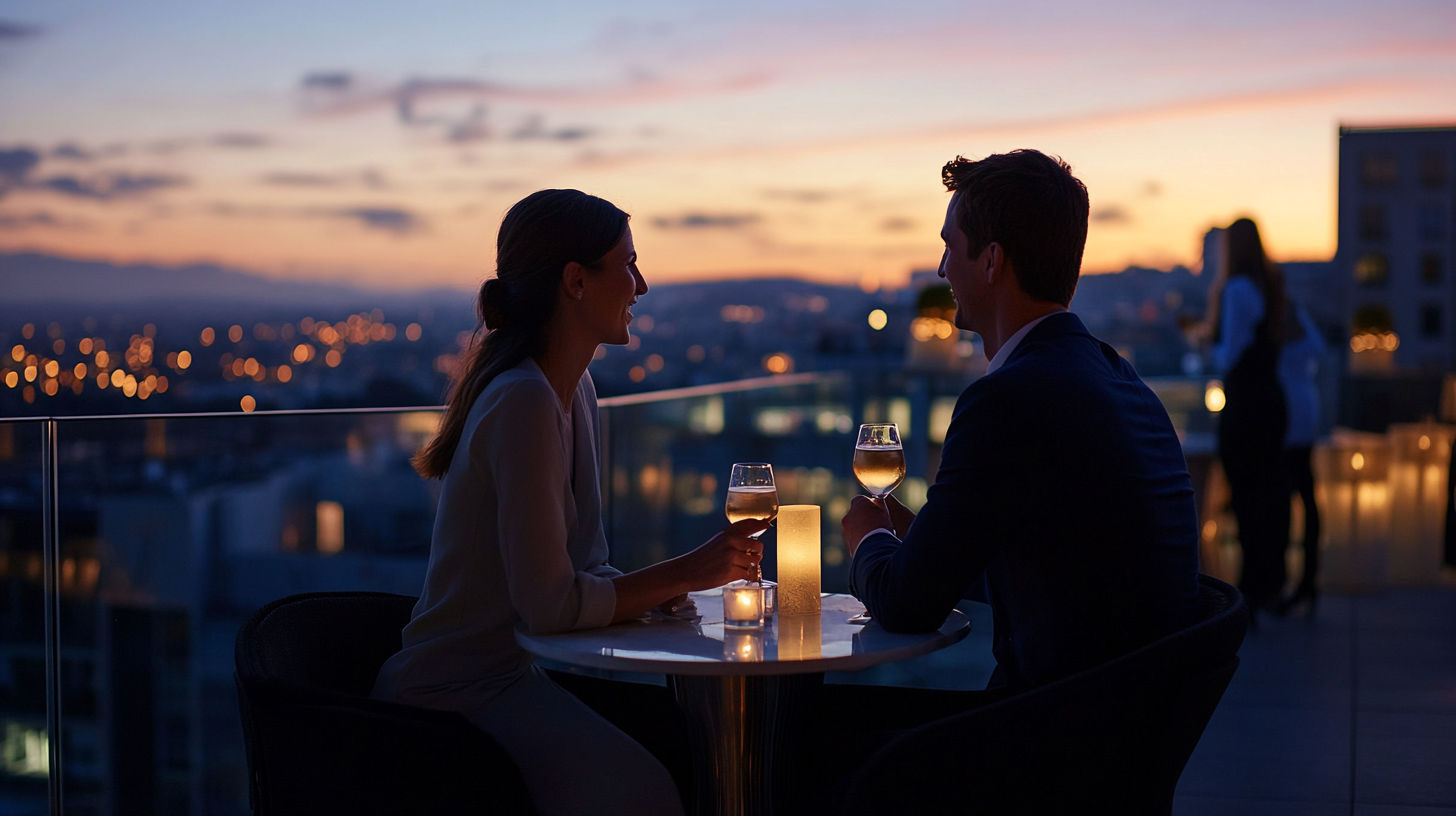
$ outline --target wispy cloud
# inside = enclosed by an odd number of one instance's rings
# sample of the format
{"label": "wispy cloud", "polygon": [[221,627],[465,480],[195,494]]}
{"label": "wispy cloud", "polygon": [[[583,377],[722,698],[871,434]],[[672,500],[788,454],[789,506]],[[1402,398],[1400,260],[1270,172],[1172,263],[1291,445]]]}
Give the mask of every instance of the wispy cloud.
{"label": "wispy cloud", "polygon": [[754,69],[723,78],[691,82],[660,79],[654,76],[639,75],[624,82],[576,86],[532,87],[472,78],[412,78],[394,84],[371,81],[345,71],[317,72],[306,75],[301,82],[303,110],[312,115],[333,116],[354,114],[393,107],[405,121],[417,116],[416,107],[427,100],[460,99],[484,102],[505,101],[553,105],[567,104],[598,107],[632,104],[658,103],[684,98],[757,89],[767,84],[771,78],[766,72]]}
{"label": "wispy cloud", "polygon": [[424,222],[420,217],[411,211],[399,208],[385,207],[360,207],[331,211],[335,217],[354,220],[367,229],[404,236],[424,230]]}
{"label": "wispy cloud", "polygon": [[714,213],[693,212],[674,216],[661,216],[653,219],[654,226],[663,229],[686,229],[690,230],[707,229],[741,229],[757,223],[760,219],[759,215],[752,213]]}
{"label": "wispy cloud", "polygon": [[1102,206],[1092,210],[1089,217],[1092,222],[1110,226],[1125,225],[1131,223],[1132,217],[1122,206],[1114,204]]}
{"label": "wispy cloud", "polygon": [[265,185],[295,188],[338,188],[354,185],[371,189],[386,189],[389,185],[382,173],[376,169],[369,168],[356,172],[334,173],[323,173],[304,171],[275,171],[264,174],[259,180]]}
{"label": "wispy cloud", "polygon": [[31,148],[25,147],[16,147],[7,149],[0,149],[0,197],[6,190],[22,184],[30,172],[40,163],[41,157],[39,152]]}
{"label": "wispy cloud", "polygon": [[323,219],[349,221],[369,231],[404,237],[428,231],[428,220],[417,212],[402,207],[373,205],[335,208],[313,207],[283,207],[268,205],[248,205],[229,202],[215,202],[204,208],[207,213],[216,217],[227,218],[293,219]]}
{"label": "wispy cloud", "polygon": [[265,134],[250,132],[224,132],[205,136],[190,136],[166,139],[148,143],[143,147],[147,152],[164,155],[174,154],[181,151],[202,148],[210,148],[254,150],[272,146],[273,140]]}
{"label": "wispy cloud", "polygon": [[37,211],[26,213],[0,213],[0,231],[11,232],[20,232],[38,229],[63,230],[82,230],[90,227],[89,222],[57,216],[47,211]]}
{"label": "wispy cloud", "polygon": [[37,27],[0,19],[0,42],[26,39],[39,35],[41,30]]}
{"label": "wispy cloud", "polygon": [[510,138],[514,140],[538,140],[577,141],[592,136],[593,130],[583,127],[566,127],[549,129],[545,126],[543,117],[538,114],[534,114],[529,116],[516,128],[510,134]]}
{"label": "wispy cloud", "polygon": [[28,188],[45,190],[70,197],[104,201],[141,196],[161,190],[185,186],[190,182],[185,176],[155,173],[135,173],[123,172],[100,173],[84,177],[67,174],[52,176],[27,183]]}
{"label": "wispy cloud", "polygon": [[761,192],[764,198],[775,200],[786,200],[802,204],[817,204],[849,196],[849,191],[821,189],[768,189]]}
{"label": "wispy cloud", "polygon": [[84,162],[90,162],[96,160],[96,154],[73,142],[66,142],[52,148],[48,154],[49,158],[71,161]]}

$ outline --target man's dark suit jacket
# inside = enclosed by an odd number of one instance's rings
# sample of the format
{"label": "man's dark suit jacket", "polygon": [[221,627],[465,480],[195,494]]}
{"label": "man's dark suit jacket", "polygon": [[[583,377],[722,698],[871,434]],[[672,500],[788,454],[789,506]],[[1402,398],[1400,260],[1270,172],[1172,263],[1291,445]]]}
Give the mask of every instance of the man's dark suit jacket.
{"label": "man's dark suit jacket", "polygon": [[994,612],[994,651],[1005,683],[1011,690],[1039,685],[1106,661],[1193,623],[1198,614],[1197,525],[1194,496],[1179,440],[1160,401],[1113,348],[1093,337],[1075,314],[1057,312],[1027,333],[1002,367],[970,385],[959,398],[944,446],[939,472],[926,502],[902,543],[886,532],[865,537],[851,565],[851,587],[878,623],[889,631],[928,631],[937,628],[959,600],[984,588]]}

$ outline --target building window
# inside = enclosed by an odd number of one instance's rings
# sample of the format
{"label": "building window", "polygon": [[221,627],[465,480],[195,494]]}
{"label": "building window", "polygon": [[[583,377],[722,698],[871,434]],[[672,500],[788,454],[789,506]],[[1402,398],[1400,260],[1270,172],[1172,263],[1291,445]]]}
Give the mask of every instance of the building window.
{"label": "building window", "polygon": [[1436,285],[1441,283],[1443,278],[1443,258],[1437,253],[1426,253],[1421,257],[1420,266],[1420,280],[1427,285]]}
{"label": "building window", "polygon": [[1352,328],[1356,334],[1367,333],[1379,334],[1392,332],[1393,328],[1392,315],[1387,305],[1376,303],[1365,303],[1357,308],[1352,317]]}
{"label": "building window", "polygon": [[1357,283],[1366,286],[1382,286],[1388,281],[1388,260],[1384,254],[1370,253],[1362,256],[1357,260],[1354,269],[1354,276]]}
{"label": "building window", "polygon": [[1361,238],[1367,240],[1383,240],[1388,237],[1387,214],[1385,206],[1380,204],[1367,204],[1361,207],[1359,224]]}
{"label": "building window", "polygon": [[1440,204],[1424,204],[1418,211],[1418,226],[1420,238],[1424,240],[1439,240],[1444,237],[1445,208]]}
{"label": "building window", "polygon": [[1422,155],[1420,177],[1422,186],[1431,189],[1437,189],[1445,186],[1447,179],[1447,163],[1445,154],[1435,152],[1429,152]]}
{"label": "building window", "polygon": [[1360,168],[1362,185],[1367,188],[1378,189],[1394,187],[1397,179],[1397,166],[1394,158],[1387,154],[1368,154],[1362,157]]}
{"label": "building window", "polygon": [[1420,316],[1421,336],[1428,339],[1439,339],[1442,334],[1442,310],[1439,305],[1427,304],[1422,306]]}

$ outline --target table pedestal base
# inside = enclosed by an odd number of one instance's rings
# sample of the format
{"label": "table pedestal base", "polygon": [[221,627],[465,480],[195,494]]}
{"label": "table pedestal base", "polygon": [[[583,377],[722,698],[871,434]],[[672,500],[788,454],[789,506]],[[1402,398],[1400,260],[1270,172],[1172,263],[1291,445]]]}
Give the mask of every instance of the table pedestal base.
{"label": "table pedestal base", "polygon": [[808,732],[808,719],[817,708],[824,677],[822,673],[789,675],[751,676],[669,676],[669,684],[688,718],[692,741],[696,816],[756,816],[760,814],[787,813],[800,796],[794,780],[803,778],[803,742]]}

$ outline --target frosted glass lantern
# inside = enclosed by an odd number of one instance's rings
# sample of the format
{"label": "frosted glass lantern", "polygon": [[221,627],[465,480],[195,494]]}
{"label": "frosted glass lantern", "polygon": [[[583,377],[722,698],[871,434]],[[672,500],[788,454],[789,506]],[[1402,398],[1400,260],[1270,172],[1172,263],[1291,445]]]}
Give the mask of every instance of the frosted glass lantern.
{"label": "frosted glass lantern", "polygon": [[1325,534],[1321,566],[1322,585],[1328,590],[1355,592],[1379,589],[1385,582],[1385,558],[1391,535],[1390,468],[1390,448],[1385,435],[1339,430],[1333,436],[1330,443],[1316,448],[1316,494]]}
{"label": "frosted glass lantern", "polygon": [[813,505],[786,505],[780,507],[778,516],[777,575],[778,581],[777,604],[779,617],[802,615],[819,615],[821,608],[821,581],[820,566],[821,556],[820,507]]}
{"label": "frosted glass lantern", "polygon": [[1404,586],[1432,585],[1439,581],[1442,567],[1451,444],[1456,435],[1456,428],[1438,423],[1392,424],[1388,432],[1391,454],[1389,477],[1391,500],[1391,540],[1386,562],[1388,584]]}

